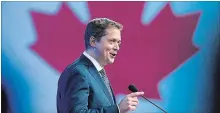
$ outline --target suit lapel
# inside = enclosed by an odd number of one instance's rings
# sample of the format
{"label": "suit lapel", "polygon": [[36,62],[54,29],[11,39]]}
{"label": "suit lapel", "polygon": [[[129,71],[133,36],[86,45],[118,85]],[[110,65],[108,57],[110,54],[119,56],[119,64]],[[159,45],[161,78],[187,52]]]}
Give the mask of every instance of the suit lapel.
{"label": "suit lapel", "polygon": [[111,103],[114,103],[111,97],[110,93],[107,88],[103,80],[99,74],[99,73],[96,69],[95,67],[90,67],[89,70],[90,72],[96,80],[96,81],[99,85],[107,97]]}
{"label": "suit lapel", "polygon": [[82,55],[81,54],[80,60],[84,62],[84,64],[88,66],[89,71],[93,77],[94,77],[96,81],[99,85],[109,100],[112,104],[114,104],[114,100],[112,100],[111,96],[104,82],[99,73],[93,64],[86,56]]}
{"label": "suit lapel", "polygon": [[111,92],[112,90],[113,99],[115,100],[113,100],[116,105],[116,100],[113,89],[110,84]]}

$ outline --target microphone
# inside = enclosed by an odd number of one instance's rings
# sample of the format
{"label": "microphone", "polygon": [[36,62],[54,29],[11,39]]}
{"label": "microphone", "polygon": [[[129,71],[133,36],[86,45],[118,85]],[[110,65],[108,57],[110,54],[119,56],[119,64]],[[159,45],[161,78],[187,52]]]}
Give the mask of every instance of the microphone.
{"label": "microphone", "polygon": [[[136,87],[135,85],[131,84],[128,86],[128,89],[132,92],[138,92],[139,91]],[[144,99],[148,101],[155,106],[161,110],[165,113],[167,113],[167,112],[152,102],[145,97],[146,96],[141,95]]]}

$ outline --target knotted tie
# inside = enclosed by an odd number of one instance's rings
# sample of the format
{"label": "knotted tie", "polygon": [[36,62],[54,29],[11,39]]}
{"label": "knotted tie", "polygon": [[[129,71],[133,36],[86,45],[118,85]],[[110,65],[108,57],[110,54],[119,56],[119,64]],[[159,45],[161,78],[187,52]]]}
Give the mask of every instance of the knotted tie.
{"label": "knotted tie", "polygon": [[104,82],[113,100],[112,90],[111,92],[111,90],[109,80],[107,77],[104,69],[100,70],[102,71],[99,71]]}

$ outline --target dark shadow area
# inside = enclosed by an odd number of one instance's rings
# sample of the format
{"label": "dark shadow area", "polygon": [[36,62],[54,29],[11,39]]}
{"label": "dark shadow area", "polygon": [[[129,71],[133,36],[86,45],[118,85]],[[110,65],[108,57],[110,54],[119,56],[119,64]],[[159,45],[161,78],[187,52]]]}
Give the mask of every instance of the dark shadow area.
{"label": "dark shadow area", "polygon": [[217,47],[216,51],[217,53],[215,57],[216,58],[216,62],[214,63],[216,63],[214,71],[214,77],[212,78],[214,78],[213,82],[214,84],[213,88],[214,86],[213,95],[213,108],[212,113],[220,113],[220,33],[217,38],[218,47]]}
{"label": "dark shadow area", "polygon": [[10,108],[8,103],[8,99],[6,91],[3,85],[1,83],[1,113],[10,113]]}

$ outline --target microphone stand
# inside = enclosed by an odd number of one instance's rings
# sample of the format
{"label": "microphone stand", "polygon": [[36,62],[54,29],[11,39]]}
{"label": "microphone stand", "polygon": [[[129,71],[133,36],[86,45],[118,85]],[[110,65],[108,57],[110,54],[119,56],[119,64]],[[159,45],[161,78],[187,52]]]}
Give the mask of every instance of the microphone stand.
{"label": "microphone stand", "polygon": [[167,112],[152,102],[142,95],[140,96],[142,97],[148,101],[152,104],[154,105],[165,113],[167,113]]}

